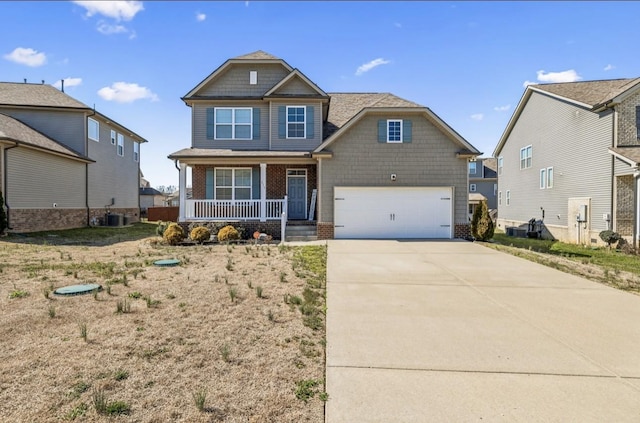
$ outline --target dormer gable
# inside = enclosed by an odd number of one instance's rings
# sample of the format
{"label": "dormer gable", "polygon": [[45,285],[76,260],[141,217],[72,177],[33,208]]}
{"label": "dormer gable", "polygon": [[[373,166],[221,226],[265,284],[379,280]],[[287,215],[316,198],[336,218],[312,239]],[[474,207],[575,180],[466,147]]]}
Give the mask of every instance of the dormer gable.
{"label": "dormer gable", "polygon": [[328,98],[328,94],[321,89],[301,72],[297,69],[295,69],[268,91],[264,96],[273,98],[282,97],[301,97],[306,98],[311,97]]}

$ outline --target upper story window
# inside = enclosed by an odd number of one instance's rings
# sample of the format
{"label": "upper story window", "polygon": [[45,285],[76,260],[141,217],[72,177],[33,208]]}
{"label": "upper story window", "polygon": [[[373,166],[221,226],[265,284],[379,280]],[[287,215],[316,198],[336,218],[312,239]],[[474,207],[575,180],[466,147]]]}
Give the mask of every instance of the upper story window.
{"label": "upper story window", "polygon": [[526,169],[531,167],[532,165],[532,146],[530,145],[521,149],[520,150],[520,169]]}
{"label": "upper story window", "polygon": [[503,157],[498,157],[497,161],[498,175],[502,175],[503,171]]}
{"label": "upper story window", "polygon": [[545,189],[546,187],[546,181],[547,177],[546,173],[546,169],[542,168],[544,169],[540,169],[540,189]]}
{"label": "upper story window", "polygon": [[477,172],[477,162],[473,161],[471,162],[469,162],[469,174],[476,174]]}
{"label": "upper story window", "polygon": [[549,167],[548,169],[547,167],[547,188],[553,188],[554,182],[553,171],[553,167]]}
{"label": "upper story window", "polygon": [[469,187],[469,191],[472,192],[476,192],[477,188],[476,184],[470,184]]}
{"label": "upper story window", "polygon": [[139,161],[139,143],[135,142],[133,143],[134,155],[133,153],[134,158],[134,161],[137,162]]}
{"label": "upper story window", "polygon": [[124,137],[122,134],[118,133],[117,136],[117,154],[120,156],[124,156]]}
{"label": "upper story window", "polygon": [[252,172],[251,168],[215,168],[215,200],[242,200],[251,199],[252,195]]}
{"label": "upper story window", "polygon": [[91,118],[88,118],[88,137],[93,140],[95,141],[99,141],[99,123],[98,121]]}
{"label": "upper story window", "polygon": [[393,120],[389,119],[387,122],[387,143],[402,143],[402,120]]}
{"label": "upper story window", "polygon": [[286,111],[286,138],[295,138],[302,139],[306,138],[306,106],[287,106]]}
{"label": "upper story window", "polygon": [[110,132],[110,136],[111,144],[114,145],[116,144],[116,132],[115,130],[111,130]]}
{"label": "upper story window", "polygon": [[252,122],[253,108],[215,108],[214,114],[215,116],[215,139],[252,139]]}

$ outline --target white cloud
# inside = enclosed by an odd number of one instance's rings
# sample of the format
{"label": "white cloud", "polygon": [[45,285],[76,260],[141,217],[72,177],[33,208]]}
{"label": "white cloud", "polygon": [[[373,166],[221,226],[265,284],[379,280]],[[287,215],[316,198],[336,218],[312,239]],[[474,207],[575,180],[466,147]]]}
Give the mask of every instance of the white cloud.
{"label": "white cloud", "polygon": [[582,79],[575,70],[571,69],[566,71],[556,72],[549,72],[547,73],[543,70],[537,71],[537,80],[541,82],[561,83],[562,82],[574,82]]}
{"label": "white cloud", "polygon": [[102,98],[108,101],[114,101],[120,103],[128,103],[143,99],[148,99],[152,101],[158,101],[158,96],[149,89],[145,87],[142,87],[135,83],[115,82],[109,87],[103,87],[98,91],[98,95]]}
{"label": "white cloud", "polygon": [[470,116],[472,120],[479,121],[483,120],[484,116],[482,113],[477,113],[479,114],[474,114]]}
{"label": "white cloud", "polygon": [[206,20],[206,14],[202,13],[196,13],[196,19],[198,22],[202,22],[202,21]]}
{"label": "white cloud", "polygon": [[355,75],[360,76],[365,73],[378,66],[388,64],[391,62],[382,58],[378,58],[364,64],[357,68]]}
{"label": "white cloud", "polygon": [[394,26],[398,28],[402,28],[402,24],[398,22],[396,22],[395,21]]}
{"label": "white cloud", "polygon": [[[73,78],[69,77],[64,79],[64,82],[65,88],[77,86],[82,84],[82,78]],[[60,90],[62,86],[62,80],[59,80],[52,85]]]}
{"label": "white cloud", "polygon": [[122,20],[129,21],[133,19],[137,13],[144,10],[142,1],[74,1],[74,3],[86,9],[88,18],[97,14],[120,21]]}
{"label": "white cloud", "polygon": [[107,35],[122,33],[126,33],[129,32],[127,28],[119,24],[113,25],[103,21],[99,21],[97,26],[97,30],[101,33]]}
{"label": "white cloud", "polygon": [[525,82],[524,80],[523,87],[525,88],[530,85],[533,85],[537,83],[535,82],[534,82],[526,80]]}
{"label": "white cloud", "polygon": [[42,52],[37,52],[35,49],[18,47],[10,53],[2,56],[7,60],[20,64],[26,65],[32,67],[37,67],[41,66],[45,64],[47,59],[46,54]]}
{"label": "white cloud", "polygon": [[494,110],[500,112],[504,112],[509,110],[511,106],[512,105],[508,104],[503,106],[498,106],[494,107]]}
{"label": "white cloud", "polygon": [[615,66],[611,65],[612,64],[607,64],[603,70],[605,71],[609,71],[610,70],[615,69]]}

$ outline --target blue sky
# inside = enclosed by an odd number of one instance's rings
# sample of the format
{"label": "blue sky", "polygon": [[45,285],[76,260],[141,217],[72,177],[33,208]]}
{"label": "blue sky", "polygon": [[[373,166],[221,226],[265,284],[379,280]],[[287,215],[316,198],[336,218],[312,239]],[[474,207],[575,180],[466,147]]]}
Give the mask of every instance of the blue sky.
{"label": "blue sky", "polygon": [[327,92],[389,92],[429,107],[482,152],[490,156],[524,90],[525,83],[640,77],[640,55],[632,48],[640,36],[640,2],[222,2],[82,2],[19,2],[0,2],[0,80],[7,82],[41,82],[54,84],[66,78],[64,91],[150,140],[141,148],[141,169],[153,186],[178,184],[178,173],[166,155],[190,145],[190,109],[179,99],[227,59],[258,50],[269,52],[296,67]]}

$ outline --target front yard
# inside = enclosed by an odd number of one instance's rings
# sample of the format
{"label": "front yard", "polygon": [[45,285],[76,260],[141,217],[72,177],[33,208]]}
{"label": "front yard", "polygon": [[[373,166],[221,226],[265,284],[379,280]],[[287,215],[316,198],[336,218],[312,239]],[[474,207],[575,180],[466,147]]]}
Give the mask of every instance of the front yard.
{"label": "front yard", "polygon": [[[324,302],[326,247],[279,247],[275,245],[227,245],[172,247],[159,244],[152,224],[138,224],[132,229],[89,229],[21,237],[14,236],[0,239],[0,379],[0,414],[4,421],[46,421],[227,422],[321,422],[324,417],[324,359],[325,353]],[[95,282],[105,288],[100,293],[60,298],[51,291],[61,286]],[[181,260],[178,267],[154,267],[153,261],[170,258]]]}

